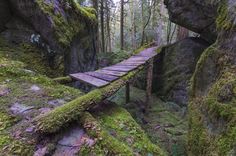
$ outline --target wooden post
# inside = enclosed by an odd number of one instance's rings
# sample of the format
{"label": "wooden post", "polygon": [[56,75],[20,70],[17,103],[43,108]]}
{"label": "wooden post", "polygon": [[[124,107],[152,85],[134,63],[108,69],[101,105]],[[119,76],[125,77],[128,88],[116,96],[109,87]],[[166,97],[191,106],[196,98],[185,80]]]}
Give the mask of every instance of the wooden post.
{"label": "wooden post", "polygon": [[126,103],[129,103],[130,101],[130,85],[128,81],[126,84]]}
{"label": "wooden post", "polygon": [[149,106],[151,96],[152,90],[152,85],[153,71],[153,59],[151,59],[148,65],[147,72],[147,77],[146,92],[146,99],[145,104],[146,102],[146,107],[145,109],[147,110]]}

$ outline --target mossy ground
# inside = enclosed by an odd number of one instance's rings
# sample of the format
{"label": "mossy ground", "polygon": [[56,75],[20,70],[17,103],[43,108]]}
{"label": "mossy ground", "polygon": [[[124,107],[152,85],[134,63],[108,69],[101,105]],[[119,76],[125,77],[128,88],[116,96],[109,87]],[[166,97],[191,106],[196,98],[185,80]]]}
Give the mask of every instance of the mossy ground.
{"label": "mossy ground", "polygon": [[[36,71],[34,65],[39,64],[39,62],[30,64],[29,60],[21,58],[17,59],[20,55],[22,49],[18,47],[14,48],[6,46],[1,45],[0,52],[0,93],[1,91],[0,106],[0,148],[1,154],[6,155],[33,155],[33,151],[35,144],[24,138],[19,137],[15,138],[15,134],[18,130],[22,129],[21,120],[23,119],[20,115],[14,114],[10,111],[10,107],[16,103],[19,103],[25,106],[33,106],[36,111],[42,108],[53,108],[53,106],[49,105],[47,101],[58,99],[62,99],[66,101],[72,100],[76,97],[83,95],[78,89],[74,89],[70,87],[60,85],[45,76],[36,73],[30,70]],[[29,89],[34,85],[39,87],[41,91],[33,91]],[[21,62],[16,60],[26,61],[26,63]],[[22,54],[23,56],[28,54]]]}
{"label": "mossy ground", "polygon": [[58,77],[63,75],[63,64],[55,69],[50,68],[50,66],[47,59],[43,55],[43,54],[42,50],[41,50],[35,46],[27,43],[23,43],[18,45],[7,43],[4,39],[0,37],[0,57],[3,57],[8,59],[8,60],[24,62],[24,66],[29,70],[31,70],[39,74],[46,75],[49,77]]}
{"label": "mossy ground", "polygon": [[[99,137],[97,142],[92,149],[86,148],[83,149],[83,152],[92,153],[100,152],[102,148],[102,151],[109,155],[109,154],[134,155],[132,154],[145,155],[165,155],[162,149],[161,149],[156,145],[152,143],[146,134],[142,129],[125,109],[120,107],[113,103],[109,102],[102,106],[99,110],[95,109],[92,113],[94,117],[99,123],[102,126],[96,132],[101,130],[107,135],[98,135]],[[114,141],[109,143],[104,144],[108,139],[110,136]]]}
{"label": "mossy ground", "polygon": [[179,112],[174,109],[177,106],[173,103],[169,102],[164,102],[154,95],[152,96],[150,105],[151,107],[148,112],[144,114],[142,108],[144,109],[145,91],[132,87],[131,90],[131,102],[125,105],[125,88],[122,88],[117,94],[112,97],[111,96],[111,100],[126,108],[130,112],[133,117],[142,127],[153,142],[158,145],[163,149],[164,149],[171,155],[179,156],[186,155],[187,135],[188,124],[187,123],[187,116],[183,117],[183,112],[179,111]]}

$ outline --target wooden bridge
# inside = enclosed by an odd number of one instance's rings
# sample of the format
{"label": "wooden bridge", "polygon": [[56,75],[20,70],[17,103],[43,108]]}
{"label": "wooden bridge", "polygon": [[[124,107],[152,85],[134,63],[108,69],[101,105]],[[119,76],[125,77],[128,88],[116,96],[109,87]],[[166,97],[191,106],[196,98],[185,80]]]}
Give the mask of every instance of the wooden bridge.
{"label": "wooden bridge", "polygon": [[[103,87],[122,77],[128,73],[134,70],[143,65],[147,64],[149,65],[147,77],[147,98],[150,98],[148,97],[151,93],[151,89],[153,66],[153,59],[157,54],[156,49],[158,48],[154,47],[153,48],[149,48],[144,50],[137,54],[132,56],[126,60],[123,61],[114,65],[107,67],[105,67],[96,71],[81,73],[69,74],[72,79],[86,83],[90,85],[98,88]],[[126,83],[126,102],[129,102],[129,83]],[[145,101],[147,102],[150,100],[148,99]]]}
{"label": "wooden bridge", "polygon": [[115,94],[120,88],[126,85],[126,102],[129,102],[129,84],[132,79],[139,71],[143,69],[147,66],[147,74],[146,97],[146,108],[147,108],[151,94],[152,85],[153,63],[153,58],[158,54],[156,51],[157,47],[153,47],[144,50],[138,54],[132,56],[128,59],[121,62],[117,64],[94,71],[90,72],[69,74],[70,76],[54,79],[57,82],[65,84],[74,81],[81,81],[97,88],[88,93],[73,100],[61,106],[56,108],[48,113],[45,114],[36,119],[37,125],[37,131],[44,133],[53,133],[60,130],[60,128],[64,126],[69,122],[76,120],[82,116],[85,111],[98,104]]}

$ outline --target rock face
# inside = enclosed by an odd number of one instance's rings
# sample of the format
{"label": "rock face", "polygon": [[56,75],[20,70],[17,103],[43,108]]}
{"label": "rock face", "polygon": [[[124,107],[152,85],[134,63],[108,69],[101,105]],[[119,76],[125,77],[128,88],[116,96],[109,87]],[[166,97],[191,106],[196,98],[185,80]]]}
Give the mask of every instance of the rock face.
{"label": "rock face", "polygon": [[215,19],[216,19],[217,7],[218,3],[214,3],[209,0],[165,0],[165,5],[166,5],[169,12],[170,18],[171,21],[187,28],[191,30],[200,34],[203,38],[211,43],[215,41],[217,35]]}
{"label": "rock face", "polygon": [[203,39],[197,38],[187,38],[176,43],[165,48],[161,53],[160,58],[156,61],[155,76],[154,74],[155,80],[159,83],[154,83],[154,90],[166,99],[174,102],[181,106],[186,106],[188,102],[188,94],[187,87],[188,89],[190,79],[193,73],[198,60],[202,52],[209,46]]}
{"label": "rock face", "polygon": [[[93,69],[96,67],[96,29],[96,18],[95,11],[90,8],[83,8],[73,1],[47,0],[39,0],[35,1],[27,0],[12,0],[8,1],[4,0],[0,2],[0,8],[1,12],[0,19],[1,19],[0,26],[1,35],[8,39],[10,41],[15,43],[30,42],[37,45],[37,46],[45,51],[47,59],[52,67],[55,67],[56,59],[60,57],[64,57],[64,66],[66,74],[81,71],[85,71]],[[8,10],[6,6],[10,7]]]}
{"label": "rock face", "polygon": [[[236,45],[236,14],[235,9],[236,5],[236,1],[232,0],[224,0],[220,1],[216,0],[210,1],[206,1],[202,2],[203,10],[210,4],[219,13],[215,13],[211,20],[216,22],[217,32],[217,41],[204,51],[198,62],[191,81],[191,96],[189,108],[189,116],[190,114],[189,123],[188,148],[189,155],[236,155],[236,107],[235,103],[236,99],[236,55],[235,51]],[[180,16],[174,20],[183,26],[193,30],[194,25],[200,22],[193,20],[185,24],[181,17],[185,17],[188,12],[182,12]],[[201,13],[196,15],[196,12],[186,6],[186,10],[191,14],[197,16],[202,16]],[[169,6],[168,8],[170,13],[174,11],[172,7],[170,7],[170,1],[166,1]],[[186,0],[178,0],[179,4],[184,4]],[[195,5],[196,6],[200,1],[197,0]]]}

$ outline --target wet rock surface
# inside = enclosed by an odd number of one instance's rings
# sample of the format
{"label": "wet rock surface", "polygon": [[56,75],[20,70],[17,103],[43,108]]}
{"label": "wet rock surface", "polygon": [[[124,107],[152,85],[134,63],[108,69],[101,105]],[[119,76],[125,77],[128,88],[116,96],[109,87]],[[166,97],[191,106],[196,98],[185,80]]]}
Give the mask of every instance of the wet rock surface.
{"label": "wet rock surface", "polygon": [[32,106],[26,106],[22,104],[18,103],[16,103],[12,105],[10,109],[11,110],[13,114],[18,115],[22,115],[35,108]]}
{"label": "wet rock surface", "polygon": [[83,137],[87,134],[85,134],[84,130],[78,127],[74,127],[76,128],[73,128],[69,131],[64,134],[63,138],[59,141],[56,147],[56,150],[54,154],[52,155],[57,156],[70,155],[74,155],[79,152],[80,147],[83,143]]}

